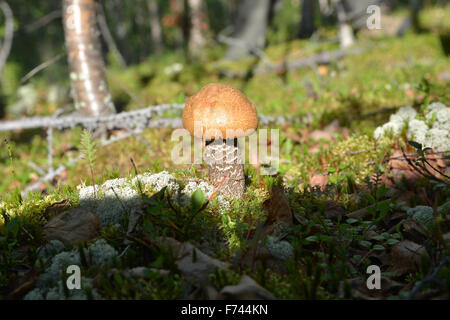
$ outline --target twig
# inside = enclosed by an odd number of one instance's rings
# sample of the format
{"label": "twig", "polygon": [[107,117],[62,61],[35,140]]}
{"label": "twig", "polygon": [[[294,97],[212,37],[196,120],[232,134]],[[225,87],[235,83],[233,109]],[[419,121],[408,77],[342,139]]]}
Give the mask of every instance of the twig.
{"label": "twig", "polygon": [[14,25],[13,14],[11,9],[7,2],[3,1],[0,3],[0,7],[5,17],[5,39],[3,43],[2,47],[0,51],[0,75],[1,75],[4,67],[9,56],[12,44],[14,31]]}
{"label": "twig", "polygon": [[[112,77],[112,80],[117,83],[122,90],[135,102],[142,108],[144,108],[145,107],[141,100],[133,93],[132,93],[126,85],[121,81],[116,78]],[[106,70],[106,72],[109,77],[113,76],[112,72],[108,70]]]}
{"label": "twig", "polygon": [[440,271],[444,266],[446,263],[450,261],[450,257],[445,257],[443,260],[433,273],[429,276],[428,276],[419,283],[410,294],[407,298],[407,300],[412,300],[417,293],[422,290],[423,287],[427,284],[432,283],[436,283],[440,285],[442,285],[442,283],[436,279]]}
{"label": "twig", "polygon": [[403,149],[404,148],[401,148],[403,156],[407,161],[410,166],[420,174],[428,179],[438,181],[447,185],[450,185],[448,182],[439,178],[438,178],[431,173],[425,166],[417,166],[413,164],[411,160],[407,157]]}
{"label": "twig", "polygon": [[45,176],[41,177],[38,181],[27,186],[21,193],[22,197],[24,198],[26,197],[28,192],[30,191],[34,191],[38,189],[41,183],[50,181],[67,169],[67,167],[71,166],[75,164],[81,159],[83,155],[81,153],[78,157],[70,159],[67,165],[61,165],[56,169],[52,171],[54,172],[48,172]]}
{"label": "twig", "polygon": [[27,81],[39,72],[53,64],[59,60],[67,54],[65,53],[60,53],[60,54],[39,65],[28,72],[25,76],[21,78],[20,83],[21,84],[25,83]]}
{"label": "twig", "polygon": [[31,161],[29,161],[27,165],[36,171],[41,175],[44,175],[45,173],[43,169],[35,163]]}
{"label": "twig", "polygon": [[109,29],[105,16],[103,5],[99,2],[97,6],[98,10],[97,19],[103,39],[104,39],[109,49],[115,56],[118,62],[122,68],[125,68],[127,65],[124,58],[120,52]]}
{"label": "twig", "polygon": [[24,29],[26,33],[30,33],[35,31],[45,26],[54,20],[62,17],[61,9],[57,9],[47,14],[35,21],[31,23],[26,25]]}

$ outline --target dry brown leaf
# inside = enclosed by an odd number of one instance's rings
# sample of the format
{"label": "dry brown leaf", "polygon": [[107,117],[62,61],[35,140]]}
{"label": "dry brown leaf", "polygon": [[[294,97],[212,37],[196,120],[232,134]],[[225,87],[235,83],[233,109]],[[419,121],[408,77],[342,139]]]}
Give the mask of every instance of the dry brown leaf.
{"label": "dry brown leaf", "polygon": [[310,186],[315,187],[320,187],[321,190],[324,191],[329,181],[329,177],[327,175],[315,174],[311,177],[309,182]]}
{"label": "dry brown leaf", "polygon": [[286,228],[293,227],[293,215],[287,198],[282,187],[278,186],[274,186],[270,192],[270,198],[269,198],[263,202],[263,206],[268,210],[268,214],[267,218],[265,222],[265,235],[273,234],[277,235],[282,232]]}
{"label": "dry brown leaf", "polygon": [[236,285],[232,285],[224,287],[220,292],[220,296],[224,298],[236,300],[273,300],[276,298],[269,291],[261,286],[254,280],[245,274],[240,280],[240,282]]}
{"label": "dry brown leaf", "polygon": [[185,278],[193,284],[199,286],[204,286],[209,284],[209,275],[213,273],[217,269],[223,270],[229,268],[228,264],[219,260],[210,257],[188,242],[180,242],[170,237],[163,239],[161,237],[162,244],[169,244],[172,248],[177,267],[181,272]]}
{"label": "dry brown leaf", "polygon": [[331,200],[327,200],[325,204],[325,211],[324,211],[326,218],[334,220],[336,220],[340,217],[346,214],[345,210],[341,204],[335,201]]}
{"label": "dry brown leaf", "polygon": [[48,239],[54,239],[75,244],[81,241],[89,240],[95,237],[99,231],[100,225],[99,218],[94,214],[80,207],[77,207],[61,213],[50,220],[43,228],[44,233]]}
{"label": "dry brown leaf", "polygon": [[47,218],[51,217],[62,212],[66,210],[70,207],[70,202],[67,197],[63,199],[54,203],[45,209],[44,216]]}
{"label": "dry brown leaf", "polygon": [[398,243],[393,246],[391,250],[390,257],[390,272],[394,272],[401,275],[412,273],[418,271],[421,265],[421,259],[422,255],[428,255],[424,247],[418,244],[408,240],[406,240]]}

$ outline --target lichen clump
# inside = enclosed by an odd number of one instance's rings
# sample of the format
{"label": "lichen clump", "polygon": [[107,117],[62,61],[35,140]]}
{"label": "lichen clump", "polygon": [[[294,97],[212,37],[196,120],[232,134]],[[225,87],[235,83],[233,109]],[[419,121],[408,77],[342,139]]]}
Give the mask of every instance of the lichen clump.
{"label": "lichen clump", "polygon": [[421,224],[426,225],[432,222],[434,218],[433,209],[432,207],[419,205],[413,208],[407,208],[406,212],[410,218]]}
{"label": "lichen clump", "polygon": [[266,238],[265,245],[266,247],[269,251],[274,257],[283,261],[287,260],[293,257],[294,257],[294,249],[290,243],[286,241],[281,241],[275,237],[271,236],[267,236]]}
{"label": "lichen clump", "polygon": [[396,113],[391,115],[389,122],[377,128],[374,132],[374,138],[378,139],[390,134],[397,137],[405,128],[408,139],[413,140],[421,144],[425,147],[430,147],[438,151],[448,151],[450,144],[450,108],[439,102],[435,102],[424,108],[423,113],[419,113],[410,106],[400,108]]}
{"label": "lichen clump", "polygon": [[[134,208],[138,208],[142,203],[141,191],[145,193],[153,193],[161,190],[162,188],[167,187],[172,199],[182,208],[188,207],[191,203],[191,196],[194,191],[198,189],[202,190],[208,198],[212,195],[215,189],[213,186],[204,181],[188,181],[183,189],[173,176],[166,171],[163,171],[155,174],[146,173],[138,175],[131,179],[121,178],[109,180],[100,185],[95,185],[96,195],[94,192],[94,186],[82,187],[79,192],[79,202],[81,206],[88,208],[99,217],[102,226],[113,225],[122,222],[126,215]],[[220,203],[220,212],[229,207],[229,202],[219,195],[216,200]]]}
{"label": "lichen clump", "polygon": [[[61,275],[66,269],[70,265],[82,266],[80,253],[77,249],[70,251],[62,251],[51,257],[56,252],[60,251],[65,246],[60,242],[55,240],[50,242],[39,250],[40,264],[45,270],[39,277],[35,284],[35,288],[24,297],[25,300],[40,300],[44,299],[51,300],[60,300],[64,299],[75,300],[84,300],[88,298],[86,291],[89,290],[94,298],[100,298],[100,296],[93,287],[91,278],[81,277],[81,289],[65,290],[64,288],[65,284]],[[118,252],[101,238],[86,249],[82,249],[89,268],[101,269],[110,266],[114,258],[118,256]]]}

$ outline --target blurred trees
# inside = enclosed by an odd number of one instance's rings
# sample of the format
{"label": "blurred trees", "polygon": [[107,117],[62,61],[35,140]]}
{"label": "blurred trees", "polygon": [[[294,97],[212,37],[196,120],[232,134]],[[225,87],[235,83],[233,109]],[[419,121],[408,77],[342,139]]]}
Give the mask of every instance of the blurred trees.
{"label": "blurred trees", "polygon": [[[97,12],[101,32],[99,49],[107,64],[120,68],[142,62],[151,56],[176,51],[191,56],[198,56],[208,44],[216,44],[222,34],[230,41],[226,42],[226,58],[236,58],[253,53],[257,54],[268,43],[281,43],[299,37],[310,37],[318,26],[325,23],[333,26],[338,20],[336,2],[342,3],[340,25],[351,25],[354,29],[364,24],[366,15],[359,15],[367,5],[380,1],[374,0],[172,0],[96,0],[99,5]],[[4,0],[10,5],[14,18],[14,41],[0,81],[0,93],[4,104],[13,101],[20,85],[21,78],[35,67],[65,52],[64,34],[62,20],[62,0],[49,1],[39,0]],[[66,59],[60,59],[42,72],[48,82],[69,83],[69,73]],[[413,12],[413,23],[417,21],[421,0],[383,0],[387,2],[411,8]],[[1,25],[5,26],[5,18],[2,14],[0,18]],[[4,27],[0,32],[0,36],[4,39],[5,33]],[[426,3],[435,3],[440,0],[430,0]]]}
{"label": "blurred trees", "polygon": [[237,59],[247,55],[254,50],[260,50],[264,47],[266,30],[268,26],[270,7],[273,1],[269,0],[241,0],[239,4],[235,18],[233,22],[233,26],[231,36],[232,41],[229,41],[229,48],[226,54],[227,57],[231,59]]}

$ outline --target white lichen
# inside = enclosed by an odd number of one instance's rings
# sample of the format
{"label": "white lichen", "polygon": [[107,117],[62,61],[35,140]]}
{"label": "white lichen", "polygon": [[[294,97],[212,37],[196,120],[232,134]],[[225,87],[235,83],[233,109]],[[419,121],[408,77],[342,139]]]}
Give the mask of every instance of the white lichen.
{"label": "white lichen", "polygon": [[426,225],[433,221],[434,217],[433,210],[434,209],[428,206],[420,206],[422,205],[411,208],[407,208],[406,211],[409,217],[421,224]]}
{"label": "white lichen", "polygon": [[294,255],[294,250],[292,246],[289,242],[285,241],[281,241],[275,237],[271,236],[266,236],[265,246],[272,255],[276,258],[284,261],[289,259],[293,257]]}
{"label": "white lichen", "polygon": [[415,118],[419,117],[416,111],[411,107],[405,107],[401,108],[394,114],[390,116],[390,121],[375,129],[373,138],[378,139],[391,133],[394,136],[398,136],[407,124],[407,135],[408,139],[421,143],[425,147],[430,147],[438,151],[448,151],[450,148],[450,109],[440,102],[436,102],[431,104],[424,110],[423,115],[427,121],[420,120]]}
{"label": "white lichen", "polygon": [[38,258],[37,262],[40,263],[37,265],[41,266],[41,262],[43,267],[48,264],[54,256],[64,251],[65,247],[63,243],[61,241],[57,240],[52,240],[46,244],[38,249]]}
{"label": "white lichen", "polygon": [[138,181],[145,186],[150,188],[156,191],[159,191],[166,186],[168,190],[172,191],[176,191],[179,189],[179,185],[177,183],[175,178],[170,174],[166,171],[161,171],[161,172],[154,174],[145,173],[141,175],[138,175],[132,179],[133,185],[137,185]]}
{"label": "white lichen", "polygon": [[[191,203],[191,195],[196,189],[202,189],[208,199],[215,192],[215,187],[204,181],[193,180],[189,180],[186,186],[182,189],[175,178],[166,171],[153,174],[147,173],[138,175],[131,179],[120,178],[109,180],[101,185],[95,185],[97,196],[95,197],[93,186],[82,187],[79,192],[79,201],[80,205],[90,210],[99,217],[102,226],[116,225],[123,221],[127,214],[142,204],[142,198],[138,191],[141,187],[143,192],[157,192],[166,186],[174,202],[178,203],[181,208],[187,208]],[[220,205],[220,211],[222,212],[230,206],[229,202],[221,195],[217,195],[214,201],[218,201]]]}
{"label": "white lichen", "polygon": [[107,181],[100,186],[96,185],[97,198],[95,196],[94,191],[94,187],[90,186],[81,189],[79,193],[79,201],[80,205],[93,211],[99,218],[102,226],[106,226],[111,224],[120,223],[131,208],[139,206],[141,203],[141,198],[137,191],[135,190],[127,179],[121,178]]}
{"label": "white lichen", "polygon": [[[64,289],[62,286],[67,284],[63,282],[63,272],[71,265],[78,265],[82,270],[80,252],[76,249],[73,250],[61,252],[53,256],[44,271],[39,277],[35,284],[35,288],[24,297],[25,300],[33,300],[46,299],[50,300],[71,299],[86,299],[87,297],[84,288],[90,287],[94,298],[99,297],[98,293],[92,288],[92,282],[90,278],[81,277],[81,289],[65,290],[69,294],[66,298]],[[114,248],[107,244],[104,239],[100,239],[83,251],[87,263],[90,268],[103,268],[109,266],[118,254]]]}

